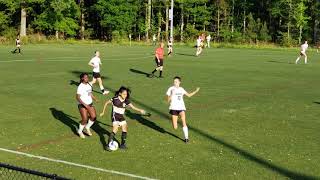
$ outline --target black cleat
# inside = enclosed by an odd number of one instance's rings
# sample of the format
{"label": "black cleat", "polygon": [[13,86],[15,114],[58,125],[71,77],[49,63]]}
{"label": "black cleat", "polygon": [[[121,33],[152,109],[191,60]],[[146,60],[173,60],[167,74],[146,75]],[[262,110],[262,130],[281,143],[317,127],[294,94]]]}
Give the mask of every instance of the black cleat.
{"label": "black cleat", "polygon": [[184,141],[185,143],[189,143],[189,139],[185,139]]}
{"label": "black cleat", "polygon": [[106,145],[104,149],[107,151],[112,152],[112,151],[108,145]]}
{"label": "black cleat", "polygon": [[126,150],[127,148],[125,144],[122,144],[122,146],[121,144],[119,148],[123,150]]}

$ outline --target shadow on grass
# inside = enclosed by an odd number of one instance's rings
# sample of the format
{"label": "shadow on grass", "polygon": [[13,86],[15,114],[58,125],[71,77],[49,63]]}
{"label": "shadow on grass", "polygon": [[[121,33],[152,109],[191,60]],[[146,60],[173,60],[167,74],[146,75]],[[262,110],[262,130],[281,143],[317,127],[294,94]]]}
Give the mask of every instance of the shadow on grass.
{"label": "shadow on grass", "polygon": [[167,134],[182,141],[184,141],[183,139],[172,133],[167,131],[163,128],[159,126],[155,123],[154,122],[149,120],[145,118],[139,114],[133,113],[128,110],[126,112],[126,116],[127,116],[132,119],[135,120],[141,124],[160,133]]}
{"label": "shadow on grass", "polygon": [[194,54],[190,54],[182,53],[175,53],[176,55],[187,56],[196,57]]}
{"label": "shadow on grass", "polygon": [[148,76],[151,74],[138,70],[134,69],[131,68],[130,71],[134,73],[143,75]]}
{"label": "shadow on grass", "polygon": [[312,102],[315,104],[320,104],[320,102],[316,101]]}
{"label": "shadow on grass", "polygon": [[288,64],[296,64],[292,62],[285,62],[279,61],[271,60],[266,62],[275,63]]}
{"label": "shadow on grass", "polygon": [[[320,178],[316,177],[297,172],[288,169],[277,165],[270,162],[261,157],[258,156],[245,150],[240,148],[217,137],[204,131],[189,125],[188,127],[190,131],[192,131],[197,134],[204,138],[213,142],[221,145],[230,150],[234,152],[234,154],[253,162],[262,167],[289,178],[294,179],[315,180]],[[155,113],[167,120],[170,120],[170,116],[166,113],[154,108],[153,107],[131,97],[131,101],[136,104],[150,112],[154,112]],[[162,127],[156,126],[153,125],[155,124],[150,124],[150,121],[145,121],[146,119],[142,118],[144,119],[139,118],[138,116],[138,119],[140,119],[142,125],[144,122],[147,126],[155,130]],[[111,91],[115,92],[115,90],[108,88]],[[159,129],[159,132],[163,131]]]}
{"label": "shadow on grass", "polygon": [[[65,125],[69,127],[70,127],[71,130],[77,137],[78,135],[77,131],[79,124],[80,123],[73,119],[77,119],[78,118],[69,115],[60,110],[58,110],[55,108],[49,108],[49,109],[51,112],[53,117],[61,122]],[[110,127],[112,126],[106,124],[99,121],[96,121],[92,127],[90,128],[99,136],[102,147],[103,147],[104,150],[106,145],[107,144],[104,136],[105,135],[109,136],[110,134],[109,132],[102,127],[100,126],[103,125]]]}

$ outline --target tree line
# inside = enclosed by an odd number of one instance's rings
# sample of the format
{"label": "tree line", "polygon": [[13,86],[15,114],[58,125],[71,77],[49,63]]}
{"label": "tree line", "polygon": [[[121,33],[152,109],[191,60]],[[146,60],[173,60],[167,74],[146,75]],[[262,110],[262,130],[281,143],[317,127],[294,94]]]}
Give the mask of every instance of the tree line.
{"label": "tree line", "polygon": [[[154,34],[158,40],[167,40],[169,36],[169,18],[170,0],[0,0],[0,36],[10,38],[14,37],[18,33],[22,36],[37,34],[58,39],[70,38],[85,39],[97,39],[109,41],[118,41],[122,39],[128,39],[129,35],[135,40],[142,41],[149,41]],[[214,40],[219,42],[246,43],[270,42],[284,45],[295,45],[306,39],[315,44],[320,40],[319,30],[320,12],[320,0],[314,0],[174,0],[174,29],[173,33],[175,41],[192,41],[201,33],[210,33]]]}

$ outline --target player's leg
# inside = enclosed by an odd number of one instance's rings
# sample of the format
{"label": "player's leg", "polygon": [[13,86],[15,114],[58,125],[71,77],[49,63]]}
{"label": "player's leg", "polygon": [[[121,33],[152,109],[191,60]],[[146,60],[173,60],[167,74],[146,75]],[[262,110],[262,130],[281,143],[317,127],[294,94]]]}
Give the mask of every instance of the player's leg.
{"label": "player's leg", "polygon": [[93,85],[96,83],[97,79],[93,77],[92,82],[91,80],[90,84]]}
{"label": "player's leg", "polygon": [[179,114],[181,118],[183,127],[183,131],[185,139],[186,144],[189,140],[187,139],[189,139],[188,136],[188,129],[186,121],[186,115],[185,111],[180,112]]}
{"label": "player's leg", "polygon": [[119,126],[119,121],[113,121],[112,125],[113,123],[112,131],[109,136],[106,149],[109,150],[109,145],[111,141],[113,141],[116,134],[118,130]]}
{"label": "player's leg", "polygon": [[304,55],[305,64],[307,64],[307,58],[308,60],[307,55],[305,52]]}
{"label": "player's leg", "polygon": [[120,148],[122,149],[126,149],[126,145],[127,131],[127,125],[126,121],[122,121],[121,124],[122,129],[121,142]]}
{"label": "player's leg", "polygon": [[97,78],[101,92],[104,94],[102,95],[105,95],[109,93],[109,91],[105,91],[102,81],[101,77],[100,77],[98,78]]}
{"label": "player's leg", "polygon": [[[172,125],[174,129],[177,129],[178,127],[177,123],[178,119],[178,115],[174,114],[176,113],[171,113],[172,115]],[[172,110],[171,112],[173,112]]]}
{"label": "player's leg", "polygon": [[300,54],[296,60],[295,62],[297,65],[302,55],[302,53],[300,53]]}
{"label": "player's leg", "polygon": [[84,133],[83,135],[83,130],[87,123],[88,119],[88,112],[86,108],[84,107],[82,106],[84,105],[78,105],[80,114],[81,116],[81,121],[79,125],[78,133],[80,137],[81,138],[85,138]]}
{"label": "player's leg", "polygon": [[21,48],[19,46],[18,49],[19,55],[21,52]]}
{"label": "player's leg", "polygon": [[162,78],[164,77],[162,76],[163,70],[163,63],[159,68],[160,72],[159,70],[159,77]]}
{"label": "player's leg", "polygon": [[89,106],[88,110],[89,116],[90,114],[90,119],[88,121],[87,125],[85,126],[86,132],[89,136],[92,136],[92,134],[90,130],[91,126],[95,123],[96,119],[96,111],[94,107],[93,106]]}

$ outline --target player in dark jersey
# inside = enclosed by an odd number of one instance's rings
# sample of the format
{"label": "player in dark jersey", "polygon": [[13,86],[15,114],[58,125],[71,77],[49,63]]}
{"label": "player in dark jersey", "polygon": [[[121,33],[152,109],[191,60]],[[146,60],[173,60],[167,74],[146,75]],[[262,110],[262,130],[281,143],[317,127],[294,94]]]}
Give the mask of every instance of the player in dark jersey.
{"label": "player in dark jersey", "polygon": [[122,132],[120,148],[122,149],[126,149],[127,126],[127,123],[124,116],[127,105],[128,106],[133,109],[133,110],[138,111],[142,114],[146,114],[145,110],[137,108],[130,102],[130,90],[127,88],[122,86],[115,94],[115,95],[112,99],[107,101],[104,106],[103,110],[100,116],[103,116],[105,112],[106,108],[108,104],[112,104],[112,109],[111,118],[113,126],[112,131],[109,137],[107,145],[106,150],[110,151],[109,144],[114,138],[120,126],[122,128]]}
{"label": "player in dark jersey", "polygon": [[160,47],[157,48],[155,53],[155,57],[156,67],[149,76],[150,78],[154,77],[154,73],[157,71],[160,71],[159,79],[160,78],[164,77],[162,75],[163,67],[164,51],[164,43],[160,43]]}
{"label": "player in dark jersey", "polygon": [[16,48],[12,51],[12,53],[16,53],[18,50],[19,55],[21,52],[21,43],[20,36],[18,35],[15,41]]}

